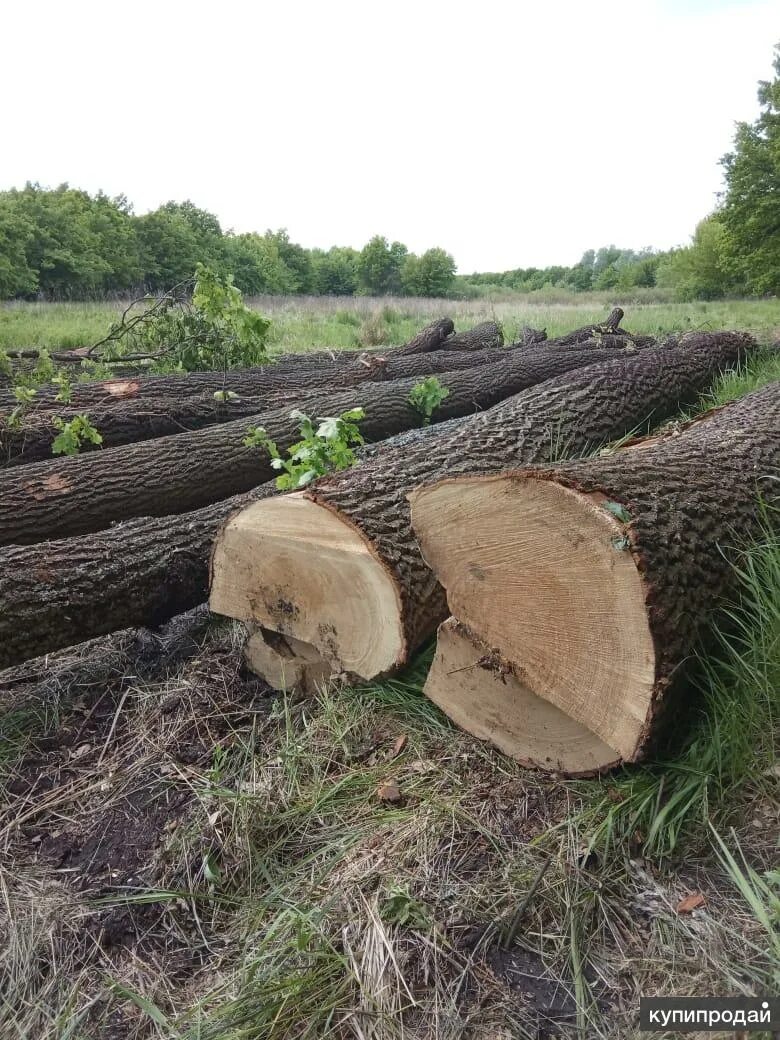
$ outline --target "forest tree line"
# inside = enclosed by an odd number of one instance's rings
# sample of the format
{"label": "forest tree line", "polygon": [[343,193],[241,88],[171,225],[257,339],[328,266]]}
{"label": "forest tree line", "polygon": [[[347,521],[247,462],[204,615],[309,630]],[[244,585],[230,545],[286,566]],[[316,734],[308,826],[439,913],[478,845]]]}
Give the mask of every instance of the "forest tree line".
{"label": "forest tree line", "polygon": [[388,295],[445,296],[452,290],[456,261],[442,248],[432,248],[417,256],[401,243],[375,236],[361,251],[346,246],[311,250],[291,241],[286,230],[239,234],[223,231],[217,216],[189,202],[168,202],[152,212],[136,216],[125,196],[94,195],[66,185],[50,190],[29,182],[23,189],[0,192],[0,298],[40,296],[55,299],[80,299],[112,294],[166,290],[191,278],[198,262],[231,277],[244,294]]}
{"label": "forest tree line", "polygon": [[777,294],[780,290],[780,48],[775,48],[775,79],[759,84],[760,115],[753,123],[738,123],[732,151],[722,157],[726,186],[716,211],[697,225],[690,245],[664,252],[607,247],[587,251],[577,264],[457,276],[454,257],[439,246],[416,256],[404,245],[376,235],[362,248],[308,249],[291,241],[285,230],[238,234],[223,230],[216,216],[188,201],[167,203],[152,212],[136,216],[125,196],[95,195],[64,185],[50,191],[35,183],[0,193],[0,299],[37,297],[75,299],[132,292],[165,290],[192,277],[198,262],[231,277],[243,293],[347,295],[474,296],[497,291],[530,292],[556,286],[580,293],[596,289],[625,291],[655,287],[667,289],[679,299],[712,298],[726,295]]}

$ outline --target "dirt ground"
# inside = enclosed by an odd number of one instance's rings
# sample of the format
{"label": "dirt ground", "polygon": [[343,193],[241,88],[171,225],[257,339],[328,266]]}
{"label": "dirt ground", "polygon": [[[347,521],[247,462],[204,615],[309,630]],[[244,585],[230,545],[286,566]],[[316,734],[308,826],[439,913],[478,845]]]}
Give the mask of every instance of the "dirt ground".
{"label": "dirt ground", "polygon": [[[347,689],[308,702],[275,694],[243,668],[240,628],[209,625],[204,613],[196,612],[160,633],[121,633],[0,675],[0,728],[3,740],[0,834],[0,1037],[131,1039],[159,1036],[242,1037],[628,1037],[634,1035],[640,993],[733,992],[763,958],[761,931],[711,856],[693,850],[680,861],[654,862],[642,857],[641,838],[610,861],[590,850],[577,822],[584,785],[531,773],[454,730],[407,684],[357,696]],[[744,832],[756,863],[772,861],[776,806],[747,805]],[[686,914],[675,909],[690,894],[702,893],[701,905]],[[389,799],[377,792],[388,780],[395,786]],[[295,997],[277,998],[296,979]]]}

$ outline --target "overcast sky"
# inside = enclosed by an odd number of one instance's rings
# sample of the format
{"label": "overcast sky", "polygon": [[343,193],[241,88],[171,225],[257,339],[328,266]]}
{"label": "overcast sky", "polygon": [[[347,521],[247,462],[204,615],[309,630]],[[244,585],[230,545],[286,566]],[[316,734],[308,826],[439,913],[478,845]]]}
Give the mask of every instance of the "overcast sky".
{"label": "overcast sky", "polygon": [[287,226],[292,238],[307,246],[362,245],[376,232],[418,251],[439,244],[454,254],[461,272],[575,262],[586,248],[606,245],[667,247],[687,240],[697,221],[711,211],[722,183],[718,159],[730,145],[735,120],[755,118],[757,80],[771,75],[772,46],[780,37],[780,0],[479,0],[399,0],[381,4],[363,0],[299,0],[209,3],[192,0],[6,3],[2,4],[0,188],[20,186],[27,180],[126,194],[140,213],[171,199],[191,201],[217,214],[225,228],[246,231]]}

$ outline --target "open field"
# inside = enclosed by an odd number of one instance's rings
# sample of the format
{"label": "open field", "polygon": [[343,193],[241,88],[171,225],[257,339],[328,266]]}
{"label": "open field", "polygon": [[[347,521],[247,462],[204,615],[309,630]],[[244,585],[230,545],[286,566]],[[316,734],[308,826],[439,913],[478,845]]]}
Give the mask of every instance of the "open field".
{"label": "open field", "polygon": [[[768,510],[758,538],[740,550],[730,618],[693,673],[697,694],[675,739],[650,761],[587,780],[531,770],[459,730],[422,693],[431,645],[394,678],[349,685],[334,680],[310,696],[273,690],[242,661],[245,628],[197,609],[158,630],[125,630],[0,671],[0,1038],[50,1040],[597,1040],[634,1040],[640,994],[766,994],[780,984],[780,881],[776,868],[780,780],[776,759],[780,698],[780,547],[774,513]],[[279,349],[402,342],[433,316],[450,313],[460,329],[492,316],[506,323],[509,339],[523,323],[547,327],[550,336],[605,316],[606,301],[549,305],[392,301],[261,301],[257,304],[274,318]],[[699,328],[747,327],[768,343],[780,327],[777,301],[626,307],[625,325],[637,333]],[[110,307],[58,304],[11,306],[0,312],[0,329],[16,347],[23,327],[31,343],[74,347],[104,332]],[[718,377],[670,426],[780,379],[779,354],[758,351],[736,372]],[[587,454],[610,457],[614,443]]]}
{"label": "open field", "polygon": [[[780,300],[739,300],[697,301],[689,303],[645,302],[641,296],[628,300],[612,298],[609,294],[568,295],[557,292],[552,300],[537,296],[466,301],[397,298],[339,297],[258,297],[248,302],[273,320],[270,338],[271,349],[287,352],[318,348],[356,348],[406,342],[421,325],[439,316],[450,315],[460,329],[491,319],[502,322],[508,343],[515,339],[524,325],[546,329],[551,338],[571,328],[602,320],[614,302],[626,310],[626,326],[635,333],[655,335],[672,331],[732,328],[751,330],[761,339],[774,338],[780,328]],[[0,349],[41,346],[68,349],[88,346],[102,338],[121,310],[120,303],[0,303]]]}

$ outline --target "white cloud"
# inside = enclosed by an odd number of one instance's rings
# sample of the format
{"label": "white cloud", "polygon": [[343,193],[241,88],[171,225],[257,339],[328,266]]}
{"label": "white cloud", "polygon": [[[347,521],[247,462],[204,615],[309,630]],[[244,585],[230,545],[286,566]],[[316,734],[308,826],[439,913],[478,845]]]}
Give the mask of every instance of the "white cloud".
{"label": "white cloud", "polygon": [[128,194],[139,212],[187,196],[239,231],[287,226],[293,238],[308,246],[361,245],[375,232],[403,241],[415,251],[439,244],[454,253],[461,271],[574,262],[585,248],[607,244],[666,247],[684,240],[713,205],[722,180],[717,161],[730,144],[735,120],[754,118],[756,81],[771,74],[772,45],[777,37],[777,3],[619,0],[467,3],[421,0],[382,5],[346,0],[208,4],[201,0],[107,4],[76,0],[67,5],[46,0],[35,5],[5,5],[0,90],[5,101],[0,144],[0,187],[19,186],[29,179]]}

